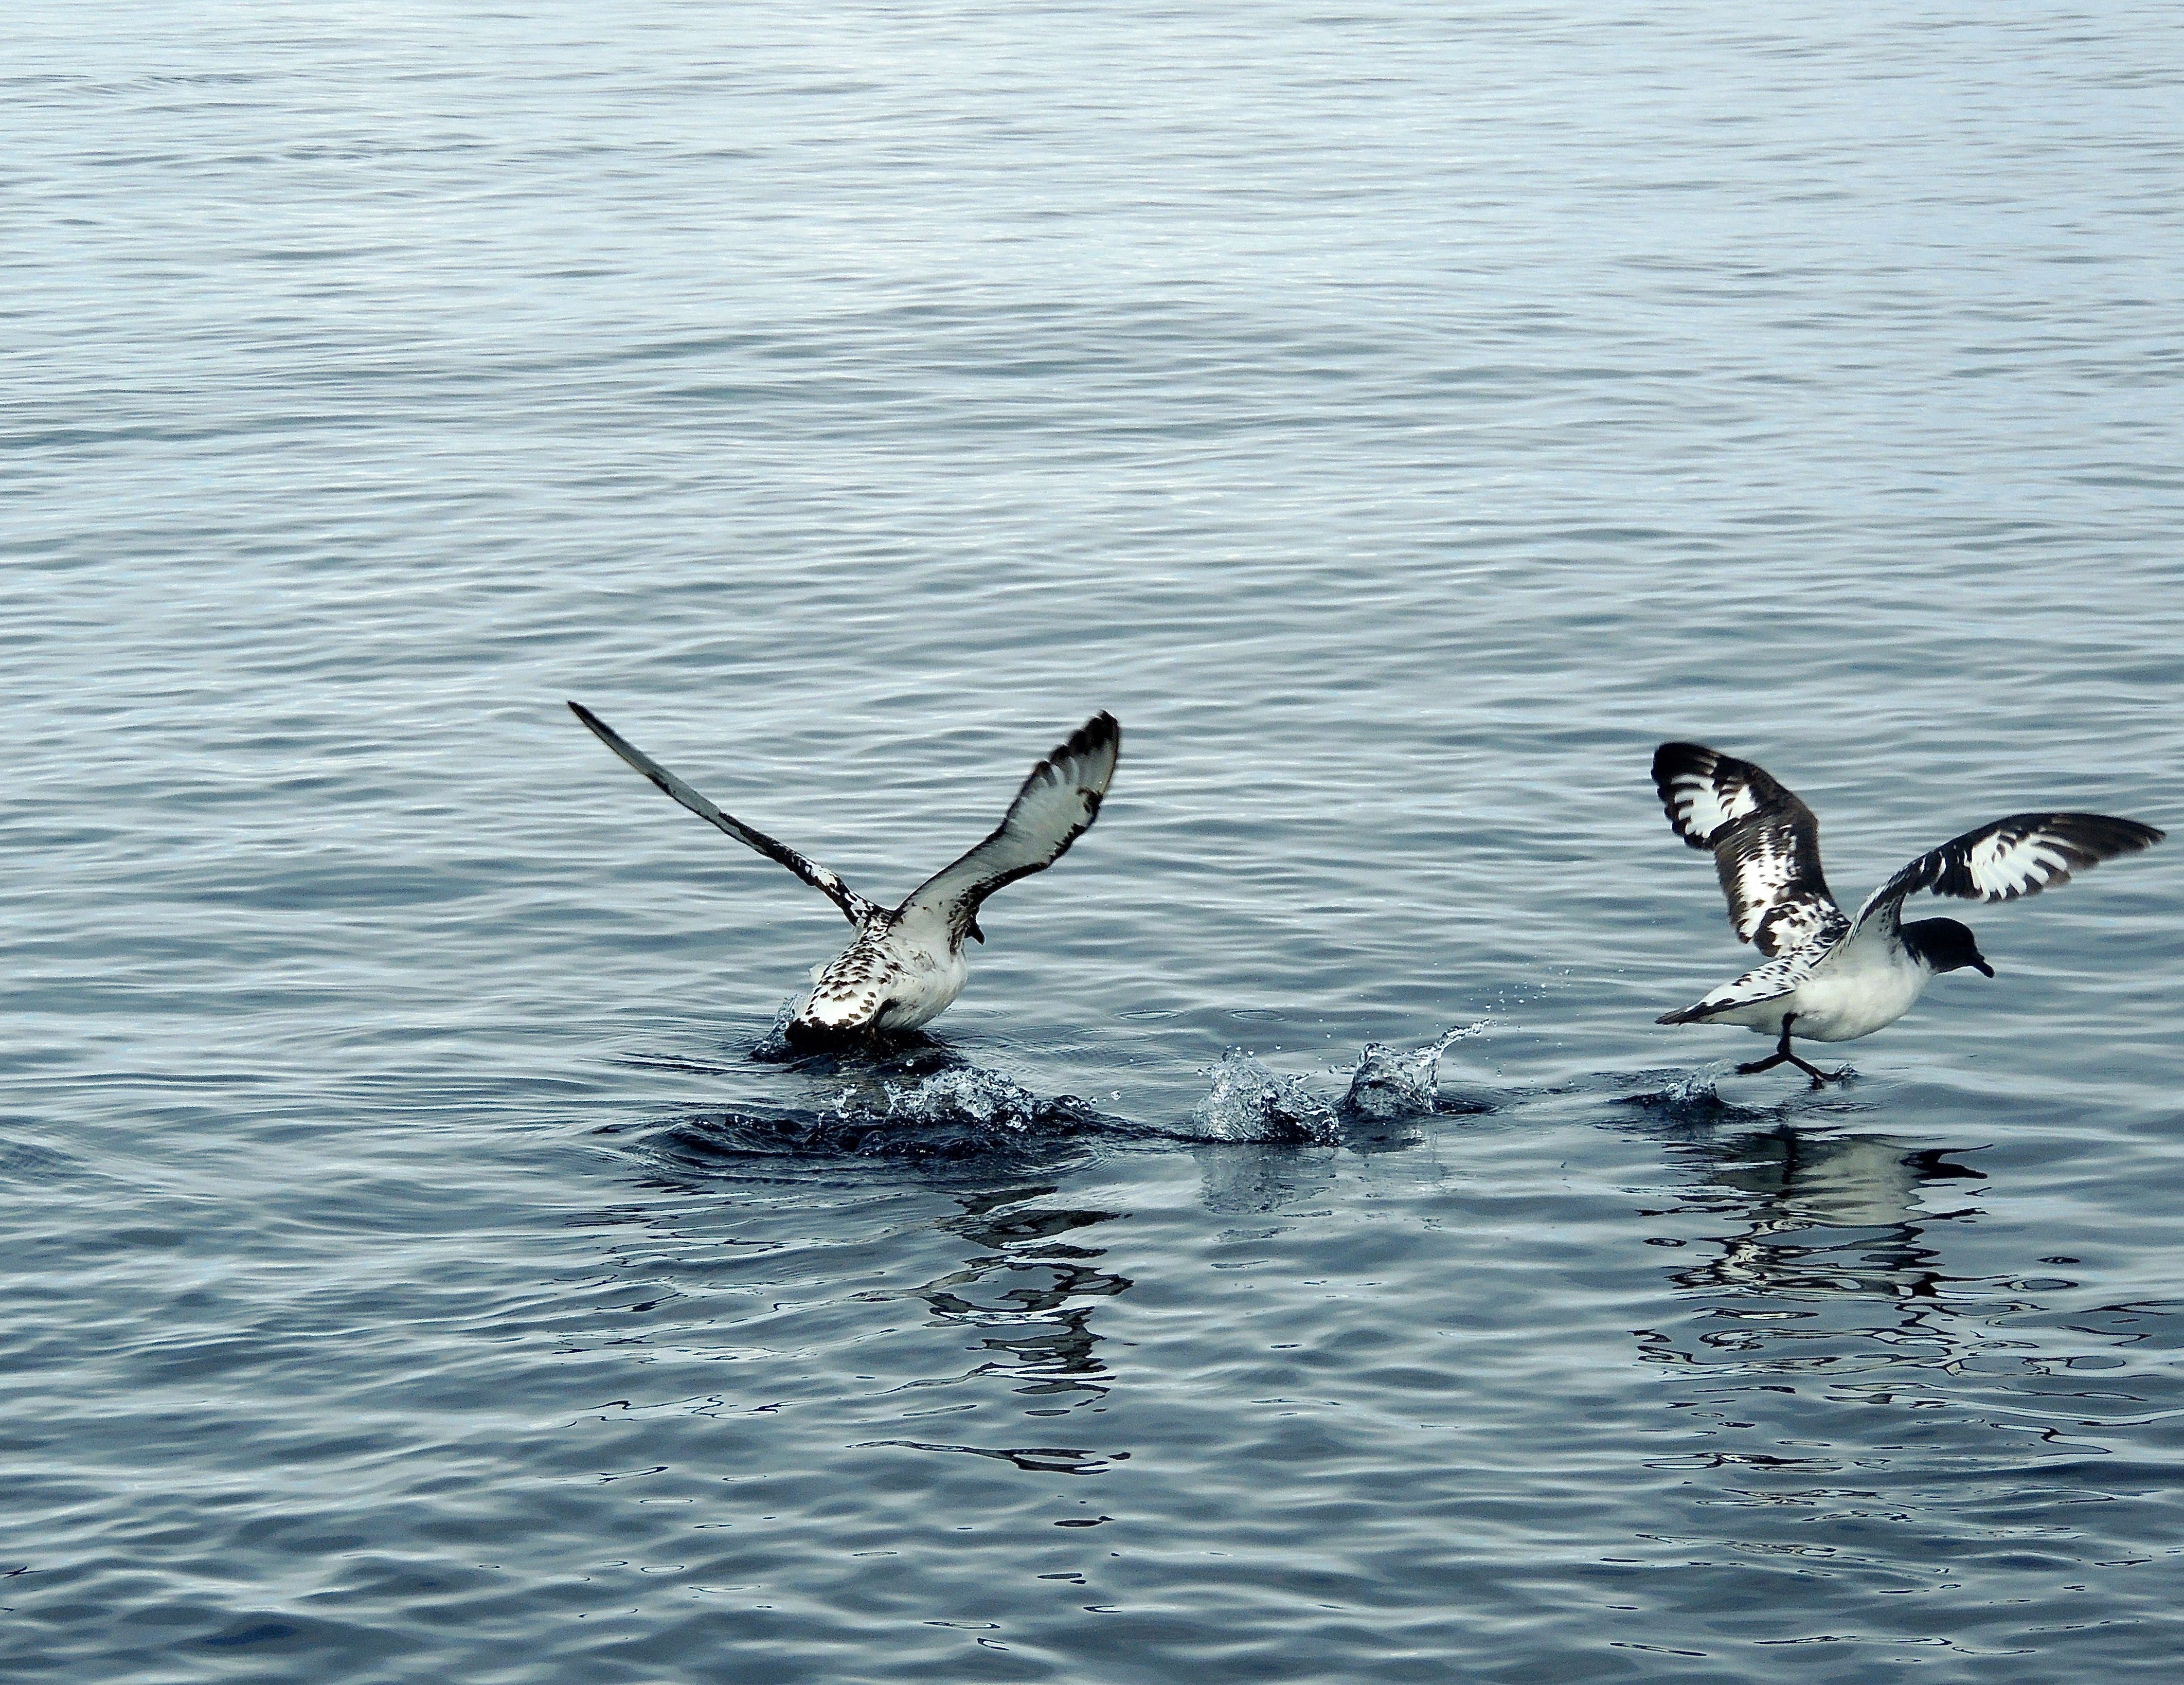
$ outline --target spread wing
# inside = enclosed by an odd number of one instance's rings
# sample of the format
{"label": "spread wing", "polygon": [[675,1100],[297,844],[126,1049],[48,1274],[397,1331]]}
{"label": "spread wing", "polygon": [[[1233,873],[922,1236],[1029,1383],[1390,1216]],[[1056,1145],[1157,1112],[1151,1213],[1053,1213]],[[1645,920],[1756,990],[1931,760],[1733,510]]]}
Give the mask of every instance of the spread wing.
{"label": "spread wing", "polygon": [[1652,776],[1672,827],[1691,847],[1713,854],[1736,935],[1770,958],[1831,944],[1851,928],[1825,882],[1819,851],[1817,820],[1804,803],[1758,766],[1691,742],[1661,744],[1653,759]]}
{"label": "spread wing", "polygon": [[1980,902],[2014,900],[2068,881],[2074,872],[2164,840],[2164,831],[2135,821],[2082,812],[2020,814],[1992,822],[1953,839],[1908,863],[1860,906],[1855,922],[1861,926],[1872,919],[1897,920],[1904,898],[1919,891]]}
{"label": "spread wing", "polygon": [[783,866],[834,901],[851,923],[861,926],[881,910],[877,904],[848,889],[838,875],[808,860],[795,850],[731,817],[687,783],[633,747],[583,706],[570,700],[568,705],[581,721],[610,748],[669,797],[737,840]]}
{"label": "spread wing", "polygon": [[1103,710],[1034,767],[999,826],[987,838],[916,889],[899,910],[903,915],[923,908],[944,913],[958,939],[966,933],[983,940],[976,923],[977,909],[994,891],[1052,864],[1094,823],[1116,767],[1122,730],[1113,717]]}

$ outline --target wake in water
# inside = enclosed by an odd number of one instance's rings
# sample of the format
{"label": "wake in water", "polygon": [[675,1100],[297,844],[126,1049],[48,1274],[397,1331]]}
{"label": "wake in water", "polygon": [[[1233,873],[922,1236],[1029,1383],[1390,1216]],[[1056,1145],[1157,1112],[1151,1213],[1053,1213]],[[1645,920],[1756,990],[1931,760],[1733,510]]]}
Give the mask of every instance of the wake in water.
{"label": "wake in water", "polygon": [[[1430,1043],[1407,1051],[1368,1043],[1346,1073],[1344,1091],[1332,1098],[1315,1091],[1310,1077],[1281,1075],[1242,1048],[1232,1048],[1204,1073],[1212,1080],[1206,1096],[1178,1122],[1143,1122],[1112,1114],[1075,1095],[1042,1096],[1011,1078],[972,1064],[945,1044],[916,1035],[858,1053],[800,1054],[785,1044],[785,1013],[751,1056],[764,1062],[791,1065],[814,1084],[819,1102],[810,1109],[756,1107],[687,1115],[647,1136],[652,1152],[688,1168],[757,1156],[840,1155],[959,1159],[1017,1154],[1057,1144],[1166,1139],[1198,1143],[1333,1144],[1375,1137],[1381,1145],[1427,1116],[1491,1110],[1491,1103],[1475,1096],[1446,1097],[1439,1091],[1440,1064],[1448,1047],[1485,1029],[1485,1020],[1450,1029]],[[684,1061],[646,1061],[680,1070],[702,1070]]]}
{"label": "wake in water", "polygon": [[[1123,1143],[1167,1141],[1203,1146],[1343,1146],[1362,1152],[1398,1149],[1422,1141],[1427,1119],[1496,1112],[1524,1091],[1441,1084],[1444,1058],[1457,1043],[1484,1033],[1493,1020],[1468,1021],[1414,1048],[1367,1043],[1349,1067],[1328,1070],[1324,1078],[1279,1072],[1255,1054],[1234,1047],[1200,1073],[1209,1081],[1205,1094],[1181,1118],[1132,1119],[1075,1094],[1042,1095],[1007,1075],[975,1065],[947,1043],[915,1032],[858,1048],[815,1053],[790,1047],[783,1035],[793,999],[745,1059],[787,1067],[808,1085],[806,1103],[689,1113],[646,1134],[647,1145],[666,1162],[692,1168],[757,1157],[882,1157],[916,1159],[1033,1159]],[[1816,1102],[1797,1094],[1763,1109],[1724,1098],[1718,1087],[1728,1067],[1721,1064],[1610,1075],[1578,1084],[1666,1126],[1693,1127],[1767,1121],[1792,1106],[1801,1115],[1864,1109],[1840,1097]],[[674,1057],[629,1058],[627,1063],[699,1075],[733,1076],[738,1068]]]}
{"label": "wake in water", "polygon": [[1833,1096],[1823,1099],[1809,1098],[1804,1091],[1779,1097],[1770,1104],[1760,1107],[1725,1098],[1719,1092],[1719,1080],[1731,1072],[1725,1061],[1695,1071],[1658,1071],[1639,1073],[1634,1080],[1649,1086],[1614,1097],[1616,1104],[1637,1108],[1668,1121],[1681,1125],[1710,1125],[1724,1122],[1737,1123],[1781,1117],[1788,1113],[1862,1111],[1869,1109],[1863,1104]]}
{"label": "wake in water", "polygon": [[917,1159],[972,1159],[1003,1156],[1092,1136],[1124,1137],[1145,1133],[1122,1119],[1102,1115],[1087,1102],[1071,1094],[1044,1098],[1004,1076],[964,1064],[898,1076],[883,1069],[861,1079],[843,1082],[823,1106],[813,1112],[782,1109],[741,1109],[686,1115],[647,1137],[649,1148],[671,1159],[698,1165],[757,1156],[882,1156]]}

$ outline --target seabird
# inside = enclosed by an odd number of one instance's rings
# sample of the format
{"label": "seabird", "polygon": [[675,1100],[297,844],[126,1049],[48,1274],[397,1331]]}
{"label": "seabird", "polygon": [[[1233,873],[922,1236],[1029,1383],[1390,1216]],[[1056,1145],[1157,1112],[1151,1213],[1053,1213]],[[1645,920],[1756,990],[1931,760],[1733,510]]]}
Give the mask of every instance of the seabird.
{"label": "seabird", "polygon": [[1726,1022],[1780,1037],[1772,1056],[1736,1067],[1740,1074],[1758,1073],[1789,1061],[1821,1084],[1849,1077],[1850,1069],[1826,1073],[1791,1051],[1791,1034],[1825,1043],[1861,1038],[1903,1016],[1936,974],[1968,967],[1995,976],[1970,927],[1948,918],[1902,922],[1904,898],[1919,891],[1980,902],[2013,900],[2067,881],[2074,871],[2162,841],[2164,831],[2136,821],[2075,811],[2019,814],[1978,827],[1909,862],[1847,918],[1829,892],[1821,870],[1817,820],[1808,806],[1758,766],[1694,743],[1670,742],[1657,749],[1652,774],[1672,827],[1692,848],[1713,852],[1738,939],[1752,943],[1768,961],[1658,1023]]}
{"label": "seabird", "polygon": [[790,1040],[806,1043],[843,1038],[861,1032],[907,1032],[935,1019],[962,992],[967,972],[963,939],[985,940],[976,917],[982,903],[997,889],[1051,865],[1094,823],[1115,770],[1122,736],[1117,720],[1103,710],[1034,767],[996,829],[981,842],[930,878],[891,910],[850,891],[838,876],[725,813],[696,790],[633,747],[587,709],[572,700],[567,705],[593,733],[663,792],[730,836],[783,865],[833,900],[859,932],[844,954],[816,972],[812,990],[786,1026]]}

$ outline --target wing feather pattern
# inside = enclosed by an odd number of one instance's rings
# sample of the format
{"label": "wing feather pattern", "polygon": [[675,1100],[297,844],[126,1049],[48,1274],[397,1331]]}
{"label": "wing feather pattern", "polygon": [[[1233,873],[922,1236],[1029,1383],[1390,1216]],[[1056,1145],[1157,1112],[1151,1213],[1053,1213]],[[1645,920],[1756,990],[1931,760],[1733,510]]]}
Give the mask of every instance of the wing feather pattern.
{"label": "wing feather pattern", "polygon": [[977,909],[986,898],[1006,884],[1050,866],[1094,823],[1116,768],[1122,731],[1113,716],[1102,711],[1033,768],[999,826],[982,842],[920,886],[897,910],[903,916],[920,909],[944,914],[958,938],[966,933],[983,941],[976,922]]}
{"label": "wing feather pattern", "polygon": [[732,817],[677,776],[630,744],[584,706],[570,700],[568,705],[578,719],[611,750],[672,799],[733,837],[779,864],[833,900],[853,925],[861,926],[883,910],[875,904],[850,890],[837,874],[811,861],[794,849]]}
{"label": "wing feather pattern", "polygon": [[1652,777],[1672,827],[1691,848],[1713,853],[1736,935],[1771,959],[1830,945],[1851,928],[1825,882],[1819,848],[1817,820],[1806,804],[1758,766],[1691,742],[1667,742],[1656,750]]}
{"label": "wing feather pattern", "polygon": [[1903,899],[1919,891],[1978,902],[2008,901],[2067,882],[2074,873],[2121,854],[2140,851],[2164,839],[2164,831],[2136,821],[2078,811],[2021,814],[1997,820],[1962,835],[1908,863],[1863,903],[1853,922],[1861,926],[1872,918],[1897,919]]}

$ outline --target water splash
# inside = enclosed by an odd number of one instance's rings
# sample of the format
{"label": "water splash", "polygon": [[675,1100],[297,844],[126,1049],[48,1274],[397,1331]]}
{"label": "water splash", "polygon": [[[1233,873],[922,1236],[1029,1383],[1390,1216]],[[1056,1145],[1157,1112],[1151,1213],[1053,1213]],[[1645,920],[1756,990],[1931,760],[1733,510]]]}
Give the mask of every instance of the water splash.
{"label": "water splash", "polygon": [[1336,1109],[1344,1121],[1384,1121],[1430,1115],[1444,1108],[1438,1091],[1440,1061],[1449,1046],[1484,1032],[1489,1020],[1483,1020],[1451,1028],[1431,1043],[1408,1052],[1399,1052],[1377,1043],[1367,1043],[1349,1075],[1349,1087]]}
{"label": "water splash", "polygon": [[1638,1080],[1660,1084],[1615,1097],[1617,1104],[1636,1107],[1672,1123],[1708,1125],[1724,1120],[1755,1117],[1762,1115],[1724,1099],[1718,1091],[1719,1079],[1726,1072],[1724,1065],[1718,1064],[1691,1071],[1653,1071],[1642,1073]]}
{"label": "water splash", "polygon": [[1799,1114],[1857,1112],[1870,1109],[1868,1104],[1849,1099],[1839,1088],[1808,1088],[1786,1083],[1774,1089],[1739,1090],[1749,1097],[1733,1101],[1719,1092],[1721,1080],[1735,1073],[1733,1065],[1723,1059],[1693,1071],[1649,1071],[1624,1079],[1649,1085],[1616,1097],[1616,1103],[1637,1108],[1681,1124],[1700,1124],[1780,1117],[1793,1110]]}
{"label": "water splash", "polygon": [[1668,1084],[1656,1097],[1658,1103],[1670,1109],[1710,1106],[1720,1101],[1718,1087],[1719,1070],[1704,1068],[1687,1073]]}
{"label": "water splash", "polygon": [[784,998],[778,1006],[771,1025],[751,1049],[749,1056],[755,1060],[766,1063],[783,1064],[795,1062],[802,1054],[788,1039],[788,1027],[806,998],[806,992],[800,991]]}
{"label": "water splash", "polygon": [[1077,1122],[1089,1118],[1092,1109],[1072,1095],[1045,1099],[1025,1087],[996,1073],[967,1065],[941,1070],[905,1087],[882,1084],[885,1102],[876,1116],[870,1109],[853,1114],[838,1099],[837,1115],[861,1121],[955,1126],[1021,1133],[1059,1122]]}
{"label": "water splash", "polygon": [[929,1068],[939,1049],[916,1049],[916,1059],[860,1072],[837,1086],[816,1111],[740,1109],[685,1115],[647,1136],[644,1147],[660,1163],[677,1170],[705,1169],[755,1156],[851,1156],[966,1159],[1043,1149],[1087,1134],[1117,1130],[1117,1124],[1072,1094],[1044,1097],[1000,1074],[956,1062]]}
{"label": "water splash", "polygon": [[1282,1076],[1239,1047],[1225,1052],[1217,1065],[1201,1072],[1213,1079],[1209,1092],[1191,1113],[1183,1133],[1188,1138],[1215,1142],[1328,1143],[1339,1138],[1339,1121],[1326,1103],[1310,1093],[1302,1076]]}

